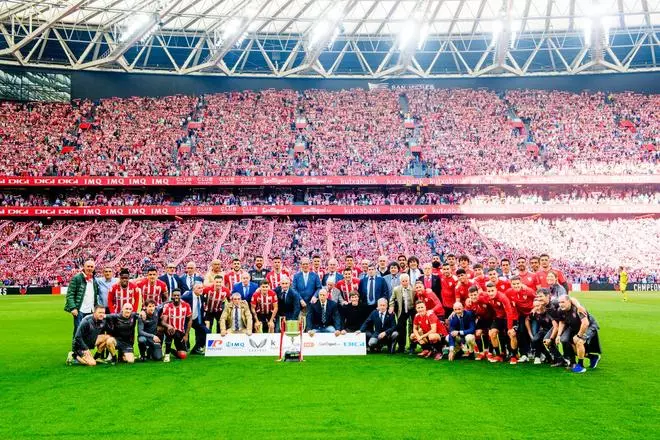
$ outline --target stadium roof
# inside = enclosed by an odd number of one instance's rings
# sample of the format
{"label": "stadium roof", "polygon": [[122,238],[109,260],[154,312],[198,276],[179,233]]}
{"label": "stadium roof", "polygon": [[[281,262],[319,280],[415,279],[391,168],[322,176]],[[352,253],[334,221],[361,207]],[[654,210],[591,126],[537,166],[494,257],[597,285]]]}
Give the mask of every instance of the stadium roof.
{"label": "stadium roof", "polygon": [[660,54],[660,0],[64,0],[0,0],[0,64],[79,70],[115,70],[128,72],[229,75],[235,76],[385,78],[396,76],[423,78],[453,76],[567,74],[594,72],[657,71]]}

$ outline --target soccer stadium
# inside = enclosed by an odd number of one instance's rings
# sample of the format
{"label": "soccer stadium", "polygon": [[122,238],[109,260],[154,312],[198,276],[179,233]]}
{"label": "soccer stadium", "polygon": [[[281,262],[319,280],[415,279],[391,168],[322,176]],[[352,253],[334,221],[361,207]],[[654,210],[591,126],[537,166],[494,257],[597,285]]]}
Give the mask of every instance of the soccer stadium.
{"label": "soccer stadium", "polygon": [[0,0],[0,406],[2,438],[77,438],[492,439],[657,439],[660,426],[657,377],[660,304],[660,0]]}

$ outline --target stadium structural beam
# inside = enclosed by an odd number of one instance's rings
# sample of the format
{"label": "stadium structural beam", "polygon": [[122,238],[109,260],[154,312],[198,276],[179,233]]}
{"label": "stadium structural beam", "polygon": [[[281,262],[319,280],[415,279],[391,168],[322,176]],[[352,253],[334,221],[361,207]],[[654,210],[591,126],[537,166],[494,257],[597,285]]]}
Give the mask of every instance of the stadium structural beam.
{"label": "stadium structural beam", "polygon": [[140,40],[149,32],[159,25],[163,18],[168,14],[179,4],[181,0],[174,0],[161,10],[150,16],[149,22],[141,29],[133,33],[129,39],[114,45],[113,47],[107,55],[101,58],[77,65],[80,70],[108,63],[117,62],[124,54],[129,49]]}
{"label": "stadium structural beam", "polygon": [[76,0],[58,13],[53,16],[23,38],[19,42],[15,43],[4,49],[0,50],[0,56],[9,55],[15,55],[24,47],[33,40],[41,35],[54,24],[60,21],[65,17],[79,9],[82,6],[90,1],[90,0]]}
{"label": "stadium structural beam", "polygon": [[[241,23],[236,30],[223,41],[218,48],[215,49],[207,60],[202,63],[181,70],[181,73],[186,74],[197,72],[211,67],[218,66],[227,76],[231,73],[224,63],[223,60],[224,56],[233,48],[236,43],[243,39],[249,27],[259,15],[269,4],[268,0],[262,0],[260,5],[254,14],[248,18],[242,17],[243,19]],[[236,14],[234,18],[239,17]]]}

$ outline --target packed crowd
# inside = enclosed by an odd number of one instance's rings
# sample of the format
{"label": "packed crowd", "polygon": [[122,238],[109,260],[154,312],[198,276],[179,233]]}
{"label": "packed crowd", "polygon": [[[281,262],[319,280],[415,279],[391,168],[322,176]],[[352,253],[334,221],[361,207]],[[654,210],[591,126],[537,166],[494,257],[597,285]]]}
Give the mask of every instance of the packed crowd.
{"label": "packed crowd", "polygon": [[[236,92],[199,96],[181,96],[74,101],[70,104],[0,102],[0,175],[125,175],[199,176],[208,175],[403,175],[414,158],[407,144],[413,140],[412,130],[403,129],[403,100],[417,125],[415,140],[421,148],[421,159],[429,174],[468,175],[519,174],[656,174],[659,168],[657,97],[628,93],[605,95],[598,93],[573,94],[559,91],[509,91],[504,98],[491,91],[467,89],[409,90],[401,101],[398,91],[353,89],[340,91],[314,90],[274,90]],[[529,133],[511,127],[509,123],[514,114],[526,121]],[[539,148],[528,150],[530,138]],[[629,121],[634,127],[623,127],[620,122]],[[298,120],[305,121],[304,127],[295,127]]]}
{"label": "packed crowd", "polygon": [[556,258],[554,265],[565,273],[570,282],[611,282],[616,276],[616,268],[622,264],[628,267],[631,282],[655,282],[660,279],[657,263],[660,259],[660,221],[656,219],[616,220],[575,219],[553,220],[439,220],[427,221],[326,219],[322,220],[246,218],[240,220],[224,221],[207,220],[175,221],[138,220],[56,221],[51,223],[0,221],[0,274],[5,285],[41,285],[66,284],[75,269],[88,259],[94,259],[99,266],[125,267],[133,274],[143,274],[149,266],[163,267],[166,262],[174,261],[180,269],[185,260],[206,261],[221,259],[225,265],[234,257],[259,254],[280,256],[286,268],[295,269],[303,258],[316,254],[328,259],[336,255],[354,255],[357,260],[373,259],[375,255],[416,255],[426,261],[432,254],[465,253],[473,261],[483,261],[491,255],[501,255],[513,260],[518,256],[537,254],[543,249],[549,250]]}
{"label": "packed crowd", "polygon": [[257,189],[243,189],[220,191],[194,189],[163,192],[118,190],[70,190],[59,192],[31,190],[0,193],[0,206],[135,206],[168,205],[206,206],[223,205],[244,206],[267,205],[360,205],[364,206],[393,205],[476,205],[565,204],[594,204],[617,205],[660,204],[660,193],[650,186],[622,187],[618,188],[593,186],[585,187],[565,187],[535,189],[529,188],[443,188],[435,191],[431,190],[398,189],[392,190],[372,189],[356,190],[300,189],[296,190],[289,188],[261,190]]}

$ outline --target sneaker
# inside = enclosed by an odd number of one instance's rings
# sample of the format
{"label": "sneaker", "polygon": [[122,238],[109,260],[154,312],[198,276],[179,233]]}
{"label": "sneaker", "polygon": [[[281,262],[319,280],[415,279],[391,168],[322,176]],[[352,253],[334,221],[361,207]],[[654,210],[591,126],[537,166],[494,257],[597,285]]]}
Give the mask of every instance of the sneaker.
{"label": "sneaker", "polygon": [[538,365],[542,364],[542,361],[540,357],[535,357],[534,360],[534,365]]}
{"label": "sneaker", "polygon": [[418,353],[418,356],[421,357],[428,357],[430,354],[431,353],[430,350],[423,350],[422,352]]}
{"label": "sneaker", "polygon": [[517,365],[518,363],[518,359],[514,356],[513,355],[510,359],[510,365]]}
{"label": "sneaker", "polygon": [[434,356],[434,360],[436,361],[440,361],[443,358],[443,354],[442,353],[438,353]]}
{"label": "sneaker", "polygon": [[486,352],[479,352],[481,353],[476,353],[475,361],[476,360],[478,361],[486,359],[488,357],[488,353]]}
{"label": "sneaker", "polygon": [[169,363],[170,361],[170,354],[165,354],[163,358],[163,362],[165,363]]}
{"label": "sneaker", "polygon": [[488,358],[489,362],[494,363],[499,363],[503,362],[503,360],[501,356],[491,356]]}
{"label": "sneaker", "polygon": [[561,367],[565,366],[565,364],[564,360],[559,360],[551,364],[551,367]]}
{"label": "sneaker", "polygon": [[437,353],[434,351],[429,351],[424,357],[424,358],[428,358],[435,355]]}
{"label": "sneaker", "polygon": [[586,372],[586,368],[577,364],[570,370],[574,373],[584,373]]}
{"label": "sneaker", "polygon": [[144,356],[140,356],[138,359],[139,362],[146,362],[147,358]]}
{"label": "sneaker", "polygon": [[522,355],[518,360],[518,362],[523,363],[525,363],[529,361],[529,359],[527,355]]}
{"label": "sneaker", "polygon": [[590,367],[591,369],[595,369],[597,366],[601,358],[601,356],[600,354],[596,354],[594,355],[590,355],[589,357],[590,363]]}
{"label": "sneaker", "polygon": [[542,353],[540,357],[541,361],[541,362],[545,362],[546,361],[546,357],[545,354]]}
{"label": "sneaker", "polygon": [[73,365],[74,361],[73,352],[71,351],[72,352],[68,352],[66,360],[66,365]]}

